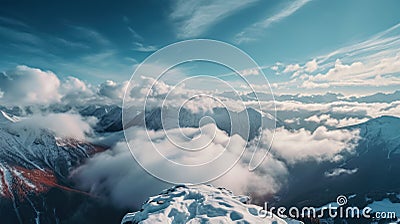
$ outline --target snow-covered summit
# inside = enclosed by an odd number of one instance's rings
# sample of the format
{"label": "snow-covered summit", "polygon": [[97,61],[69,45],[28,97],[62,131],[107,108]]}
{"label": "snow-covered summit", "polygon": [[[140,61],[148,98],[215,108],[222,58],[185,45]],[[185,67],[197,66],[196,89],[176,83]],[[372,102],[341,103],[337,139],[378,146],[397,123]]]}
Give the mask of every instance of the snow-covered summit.
{"label": "snow-covered summit", "polygon": [[19,117],[15,116],[5,112],[5,111],[0,110],[0,125],[5,125],[19,121],[20,119]]}
{"label": "snow-covered summit", "polygon": [[193,224],[202,223],[270,223],[278,224],[295,223],[301,223],[303,222],[292,220],[285,220],[278,218],[275,214],[272,218],[268,216],[263,218],[258,215],[258,211],[263,208],[248,203],[250,198],[246,196],[236,196],[229,190],[222,188],[217,188],[207,185],[198,185],[194,186],[184,185],[179,185],[165,190],[158,195],[150,198],[143,205],[140,211],[133,213],[127,213],[120,224],[133,224],[174,223],[178,224],[189,223]]}

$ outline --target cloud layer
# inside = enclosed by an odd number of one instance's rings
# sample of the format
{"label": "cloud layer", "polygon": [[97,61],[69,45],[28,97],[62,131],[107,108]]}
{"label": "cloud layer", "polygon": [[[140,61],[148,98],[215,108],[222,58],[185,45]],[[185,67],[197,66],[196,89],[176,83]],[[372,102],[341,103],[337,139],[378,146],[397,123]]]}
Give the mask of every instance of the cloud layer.
{"label": "cloud layer", "polygon": [[[128,206],[138,206],[149,196],[157,193],[169,185],[164,182],[160,181],[143,170],[133,158],[125,142],[120,142],[112,149],[94,156],[88,163],[76,170],[74,175],[83,189],[89,190],[95,194],[110,195],[111,199],[119,206],[123,207]],[[167,158],[172,159],[176,162],[188,164],[193,164],[202,163],[213,159],[222,152],[228,154],[223,158],[232,157],[238,157],[237,151],[233,151],[229,147],[224,151],[227,141],[234,141],[235,146],[246,143],[239,137],[230,137],[224,132],[217,130],[215,138],[207,146],[205,150],[195,154],[183,151],[170,143],[167,135],[174,135],[182,131],[191,136],[197,130],[189,128],[185,128],[180,130],[174,129],[166,131],[148,132],[152,141],[150,141],[145,130],[133,128],[129,130],[134,137],[130,144],[139,149],[136,152],[135,157],[146,163],[145,168],[152,169],[164,170],[169,168],[163,166],[164,160],[156,156],[152,156],[149,152],[154,146],[163,152]],[[238,193],[261,192],[268,194],[276,192],[284,181],[287,171],[286,167],[283,162],[270,157],[265,160],[260,169],[255,172],[248,172],[248,162],[253,154],[247,150],[237,164],[224,175],[211,183],[217,186],[222,186],[227,187]],[[172,178],[190,175],[195,175],[199,176],[213,174],[217,172],[213,166],[205,166],[200,173],[193,173],[189,168],[185,169],[175,170],[168,175]],[[203,133],[204,136],[199,138],[195,137],[188,140],[178,140],[177,144],[197,145],[208,141],[211,133]],[[209,124],[202,128],[212,128]],[[219,165],[225,167],[224,161]],[[164,174],[163,178],[167,178]]]}
{"label": "cloud layer", "polygon": [[399,51],[400,47],[400,37],[399,33],[400,29],[400,24],[396,24],[388,29],[356,44],[351,45],[340,48],[326,54],[318,56],[307,62],[287,64],[283,70],[276,67],[275,73],[279,75],[282,71],[291,77],[288,77],[289,81],[285,81],[276,84],[280,91],[296,88],[300,90],[326,92],[326,89],[339,88],[345,89],[351,87],[357,88],[362,87],[366,89],[386,87],[395,87],[400,85],[400,71],[399,67],[400,59]]}
{"label": "cloud layer", "polygon": [[[350,151],[354,148],[358,135],[357,131],[352,132],[344,130],[338,130],[330,131],[322,126],[312,133],[303,129],[298,131],[289,131],[282,128],[277,130],[271,153],[254,172],[249,172],[248,164],[253,154],[252,147],[248,147],[237,164],[224,175],[210,183],[214,185],[226,187],[239,194],[256,194],[260,196],[276,193],[286,182],[289,174],[287,166],[291,166],[297,163],[311,160],[318,161],[331,161],[336,162],[341,160],[340,153],[344,151]],[[92,194],[109,195],[116,205],[123,207],[138,206],[149,196],[157,193],[169,185],[150,175],[134,160],[125,142],[120,142],[113,149],[99,154],[90,159],[86,164],[75,171],[74,176],[83,189],[90,190]],[[134,154],[148,170],[160,170],[167,172],[169,166],[164,166],[165,162],[160,156],[152,156],[153,147],[157,148],[165,157],[179,163],[192,164],[209,161],[217,156],[227,147],[226,143],[229,139],[236,142],[235,145],[245,144],[244,140],[240,138],[230,137],[225,133],[217,129],[215,133],[205,129],[214,128],[210,123],[203,128],[203,137],[197,138],[196,133],[200,133],[198,129],[189,128],[154,131],[147,132],[143,129],[131,128],[129,132],[132,137],[130,145],[137,148]],[[171,178],[192,175],[200,176],[216,173],[215,167],[207,166],[199,173],[193,173],[188,169],[178,169],[169,173]],[[193,146],[207,142],[212,133],[216,134],[206,149],[199,154],[183,151],[170,142],[171,140],[180,145],[188,145]],[[238,152],[228,148],[223,152],[236,158]],[[181,131],[191,139],[175,138]],[[261,157],[266,148],[262,148],[255,156]],[[271,138],[271,132],[265,132],[264,140]],[[262,147],[268,147],[266,142]],[[224,166],[224,161],[219,165]]]}
{"label": "cloud layer", "polygon": [[321,125],[313,132],[302,129],[295,131],[290,131],[283,128],[278,128],[274,136],[273,153],[275,154],[290,164],[294,164],[298,162],[312,160],[319,161],[338,161],[342,158],[338,155],[344,150],[351,152],[357,144],[359,131],[335,130],[329,130]]}
{"label": "cloud layer", "polygon": [[[0,73],[0,105],[7,106],[29,106],[36,105],[47,106],[51,104],[77,105],[94,104],[116,104],[121,105],[124,94],[128,85],[127,81],[119,83],[109,80],[96,86],[87,83],[75,77],[70,76],[62,79],[52,72],[30,67],[24,65],[20,65],[11,70]],[[155,87],[155,94],[159,93],[162,83]],[[136,99],[139,97],[144,98],[144,94],[140,95],[133,95]],[[150,86],[151,83],[144,80],[143,82]],[[132,99],[129,94],[127,99]]]}
{"label": "cloud layer", "polygon": [[86,139],[87,134],[92,134],[92,129],[90,125],[93,121],[87,118],[85,119],[78,114],[62,113],[49,113],[51,114],[42,115],[36,114],[32,116],[23,118],[16,124],[21,126],[28,127],[34,129],[47,129],[53,132],[57,137],[72,138],[82,140]]}

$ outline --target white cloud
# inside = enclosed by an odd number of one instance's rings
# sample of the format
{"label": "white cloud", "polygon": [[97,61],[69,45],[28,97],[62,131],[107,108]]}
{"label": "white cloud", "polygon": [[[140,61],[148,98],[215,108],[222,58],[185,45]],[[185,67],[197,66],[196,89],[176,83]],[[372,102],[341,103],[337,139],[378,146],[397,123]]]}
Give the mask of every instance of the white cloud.
{"label": "white cloud", "polygon": [[88,27],[78,26],[70,26],[70,27],[76,34],[79,37],[86,42],[91,43],[96,43],[101,46],[106,46],[110,45],[110,41],[100,33],[98,31]]}
{"label": "white cloud", "polygon": [[69,104],[70,106],[79,105],[83,105],[87,103],[104,103],[108,104],[113,103],[121,103],[123,96],[128,85],[127,81],[119,83],[109,80],[97,86],[93,86],[75,77],[67,77],[61,80],[52,72],[21,65],[14,69],[6,72],[0,73],[0,105],[13,106],[37,105],[46,106],[55,103]]}
{"label": "white cloud", "polygon": [[[168,185],[151,176],[146,172],[135,162],[130,153],[125,142],[120,142],[113,149],[99,154],[90,159],[87,164],[75,171],[74,177],[82,184],[81,188],[90,189],[92,194],[103,194],[110,195],[111,199],[119,206],[124,207],[138,206],[149,196],[157,193]],[[205,149],[198,152],[188,152],[180,149],[173,145],[167,137],[166,133],[177,141],[175,143],[192,146],[204,143],[215,132],[209,132],[203,129],[202,137],[187,140],[175,138],[182,131],[187,134],[192,134],[196,132],[196,129],[190,128],[184,128],[180,130],[174,129],[166,131],[148,132],[152,141],[149,140],[145,131],[140,129],[130,129],[131,133],[134,137],[130,142],[132,146],[140,147],[135,155],[138,159],[140,157],[142,162],[147,164],[148,169],[166,170],[168,166],[163,166],[165,160],[158,160],[159,156],[151,156],[150,150],[155,146],[168,158],[176,162],[187,164],[198,164],[212,159],[221,152],[227,153],[227,157],[235,157],[239,156],[236,151],[226,146],[227,140],[236,141],[231,146],[242,146],[246,144],[244,140],[237,136],[230,137],[225,133],[216,129],[215,136]],[[240,161],[227,173],[211,183],[217,186],[223,186],[228,188],[239,194],[244,193],[252,192],[260,194],[268,194],[276,192],[284,181],[287,175],[287,170],[285,164],[275,159],[271,156],[264,161],[260,168],[253,172],[248,172],[248,162],[253,154],[247,150]],[[177,170],[169,174],[171,178],[181,177],[191,175],[192,179],[217,172],[214,166],[206,166],[200,173],[194,174],[188,169]],[[202,128],[216,128],[212,123]],[[223,167],[228,164],[224,162],[217,165]]]}
{"label": "white cloud", "polygon": [[[318,67],[318,63],[317,63],[316,59],[314,59],[308,62],[303,65],[297,64],[299,63],[293,64],[289,64],[285,67],[284,68],[282,72],[285,73],[292,73],[291,79],[301,76],[304,76],[305,71],[306,72],[310,73],[315,71]],[[270,68],[278,73],[276,74],[279,74],[278,70],[283,66],[283,64],[278,62],[273,66]]]}
{"label": "white cloud", "polygon": [[107,80],[107,81],[101,84],[100,85],[98,91],[99,95],[107,97],[111,99],[122,99],[128,86],[128,82],[117,83],[111,80]]}
{"label": "white cloud", "polygon": [[298,0],[292,2],[283,9],[277,13],[270,17],[258,23],[262,28],[266,28],[273,24],[274,23],[276,23],[289,16],[296,12],[298,10],[309,2],[311,1],[309,0]]}
{"label": "white cloud", "polygon": [[[145,39],[132,28],[133,27],[128,26],[128,30],[131,34],[134,39],[137,40],[141,40]],[[125,20],[126,23],[129,23],[129,20]]]}
{"label": "white cloud", "polygon": [[60,92],[59,94],[60,81],[54,73],[50,71],[46,71],[21,65],[10,71],[0,74],[0,88],[3,93],[3,97],[0,99],[2,104],[26,105],[27,104],[47,104],[60,101],[61,97]]}
{"label": "white cloud", "polygon": [[205,2],[193,0],[178,0],[175,4],[173,10],[170,15],[170,19],[177,24],[178,32],[177,36],[180,38],[187,38],[196,37],[202,34],[208,30],[212,25],[216,24],[223,19],[248,6],[257,0],[236,0],[230,1],[216,0]]}
{"label": "white cloud", "polygon": [[[310,101],[302,102],[294,95],[287,100],[276,100],[273,102],[268,100],[259,102],[264,110],[270,112],[276,110],[278,114],[278,118],[283,119],[283,120],[297,118],[301,116],[300,120],[308,119],[312,116],[319,119],[315,120],[315,123],[320,123],[320,118],[314,114],[326,114],[338,120],[338,124],[337,127],[347,126],[346,124],[350,125],[366,121],[367,119],[374,118],[385,115],[400,116],[400,101],[384,102],[369,102],[345,101],[338,100],[332,101],[318,101],[318,103],[313,103],[312,100],[314,95],[310,95]],[[245,103],[247,107],[252,107],[256,108],[258,104],[250,101]],[[333,116],[335,115],[341,115],[339,116]],[[295,117],[290,117],[291,115]],[[346,98],[342,99],[346,100]]]}
{"label": "white cloud", "polygon": [[139,42],[135,42],[134,45],[134,49],[135,51],[146,52],[153,52],[158,50],[158,47],[157,46],[149,45],[144,45],[144,44]]}
{"label": "white cloud", "polygon": [[[400,54],[398,53],[400,48],[400,37],[399,33],[400,27],[400,23],[365,40],[361,40],[356,44],[347,46],[317,57],[310,61],[306,62],[302,68],[292,76],[290,81],[280,83],[281,90],[289,90],[297,88],[304,88],[308,91],[320,92],[326,92],[328,88],[371,87],[375,88],[382,87],[380,91],[385,91],[385,87],[392,86],[400,86],[400,65]],[[320,71],[318,74],[309,75],[309,73]]]}
{"label": "white cloud", "polygon": [[284,122],[288,124],[298,124],[299,126],[300,122],[300,118],[293,118],[289,119],[285,119]]}
{"label": "white cloud", "polygon": [[279,11],[271,16],[269,16],[260,21],[257,22],[246,28],[241,32],[235,36],[235,41],[238,43],[254,40],[253,36],[260,33],[260,30],[264,30],[271,26],[272,24],[277,23],[282,20],[292,15],[293,14],[309,2],[312,0],[296,0],[291,2]]}
{"label": "white cloud", "polygon": [[328,114],[324,114],[317,116],[318,115],[314,115],[305,119],[305,121],[311,122],[320,123],[323,121],[325,121],[329,119],[330,117],[330,115]]}
{"label": "white cloud", "polygon": [[75,105],[80,105],[84,104],[94,97],[95,96],[95,92],[93,87],[92,86],[87,84],[81,80],[77,78],[73,77],[67,77],[61,84],[59,91],[59,92],[62,96],[62,100],[61,101],[66,104]]}
{"label": "white cloud", "polygon": [[287,65],[283,72],[286,73],[291,72],[295,72],[301,69],[300,65],[298,64],[290,64],[288,65]]}
{"label": "white cloud", "polygon": [[284,69],[285,68],[283,63],[280,62],[276,62],[274,65],[269,67],[272,71],[274,71],[276,75],[280,75],[282,71],[282,69]]}
{"label": "white cloud", "polygon": [[386,57],[397,53],[400,46],[400,41],[399,43],[400,36],[398,32],[400,27],[400,23],[399,23],[363,41],[360,41],[356,44],[347,46],[317,57],[317,60],[323,63],[329,63],[329,61],[338,59],[338,58],[354,60],[354,58],[358,58],[368,60],[373,60],[379,58]]}
{"label": "white cloud", "polygon": [[270,70],[277,71],[278,71],[279,67],[276,65],[274,65],[270,67],[272,69]]}
{"label": "white cloud", "polygon": [[311,116],[303,120],[310,122],[313,122],[318,124],[320,125],[324,125],[334,127],[343,127],[357,124],[365,122],[369,120],[368,118],[360,118],[362,119],[355,117],[347,117],[342,119],[338,119],[332,118],[330,114],[323,114],[318,116],[316,115]]}
{"label": "white cloud", "polygon": [[357,124],[363,123],[369,120],[368,118],[362,118],[348,117],[350,118],[345,118],[338,120],[337,124],[334,126],[339,127],[344,127]]}
{"label": "white cloud", "polygon": [[91,91],[87,85],[86,84],[86,83],[81,80],[77,78],[73,77],[70,76],[69,78],[68,76],[61,86],[61,92],[66,93],[75,92],[82,92]]}
{"label": "white cloud", "polygon": [[[142,76],[127,85],[128,90],[129,94],[125,100],[130,100],[133,104],[142,103],[142,105],[146,99],[148,104],[152,104],[159,107],[162,102],[161,100],[165,98],[166,94],[167,94],[171,91],[173,87],[167,84],[161,80],[159,80],[149,77]],[[172,91],[171,96],[175,100],[179,101],[179,94],[181,94],[182,89],[178,87]]]}
{"label": "white cloud", "polygon": [[400,102],[398,101],[394,102],[391,102],[393,103],[389,104],[390,106],[381,109],[380,112],[383,115],[389,115],[396,116],[400,117]]}
{"label": "white cloud", "polygon": [[335,161],[339,159],[338,154],[344,150],[351,151],[356,146],[356,142],[358,139],[358,130],[354,131],[340,130],[329,130],[321,125],[313,132],[302,129],[294,131],[290,131],[283,128],[278,128],[275,133],[272,149],[272,153],[285,160],[291,165],[300,161],[314,160],[319,161]]}
{"label": "white cloud", "polygon": [[49,114],[42,115],[36,114],[32,116],[21,119],[21,121],[17,122],[16,125],[26,126],[31,128],[35,128],[51,130],[58,137],[74,138],[82,140],[86,138],[86,134],[92,133],[92,130],[90,126],[81,116],[77,114],[65,113],[53,113]]}
{"label": "white cloud", "polygon": [[336,169],[329,171],[328,171],[323,174],[327,177],[334,177],[345,174],[350,175],[355,173],[359,170],[357,168],[353,169],[336,168]]}
{"label": "white cloud", "polygon": [[253,69],[248,69],[240,71],[239,73],[244,76],[255,75],[259,75],[259,70],[256,68],[251,68]]}
{"label": "white cloud", "polygon": [[120,207],[138,207],[150,196],[158,193],[163,189],[169,187],[169,185],[151,176],[138,165],[134,160],[125,142],[119,142],[113,148],[102,153],[97,154],[82,166],[73,172],[72,176],[80,185],[80,187],[91,191],[92,194],[102,194],[109,195],[111,201]]}
{"label": "white cloud", "polygon": [[317,68],[318,70],[318,64],[316,60],[317,59],[314,59],[310,61],[305,64],[305,71],[308,72],[314,72]]}
{"label": "white cloud", "polygon": [[328,72],[324,74],[318,74],[314,76],[309,75],[302,86],[305,88],[309,88],[337,86],[381,86],[400,85],[400,78],[396,73],[400,73],[400,53],[395,56],[381,59],[377,61],[360,62],[356,62],[349,64],[343,64],[341,60],[336,60],[334,67],[328,70]]}
{"label": "white cloud", "polygon": [[12,70],[0,74],[0,92],[2,93],[0,99],[0,104],[11,106],[38,105],[47,106],[54,103],[60,103],[74,105],[82,105],[86,103],[120,103],[124,95],[128,82],[115,83],[114,81],[108,80],[98,86],[93,86],[75,77],[67,77],[61,81],[53,72],[21,65]]}

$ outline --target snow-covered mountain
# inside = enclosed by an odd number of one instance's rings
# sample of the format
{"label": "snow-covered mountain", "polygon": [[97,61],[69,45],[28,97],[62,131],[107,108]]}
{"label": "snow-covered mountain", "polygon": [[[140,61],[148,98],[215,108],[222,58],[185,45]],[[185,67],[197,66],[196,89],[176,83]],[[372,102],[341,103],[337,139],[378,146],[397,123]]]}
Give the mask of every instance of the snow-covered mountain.
{"label": "snow-covered mountain", "polygon": [[[209,117],[214,121],[219,129],[225,131],[230,135],[234,134],[238,134],[245,139],[250,140],[254,139],[259,134],[260,128],[272,128],[276,126],[284,126],[284,123],[269,113],[260,112],[252,108],[248,108],[242,111],[237,112],[228,110],[224,108],[214,108],[210,111],[204,111],[196,112],[183,108],[178,109],[174,108],[164,108],[156,107],[142,112],[135,116],[132,120],[126,121],[125,127],[136,126],[144,126],[144,122],[147,129],[154,130],[167,129],[181,127],[198,127],[203,117]],[[165,122],[165,126],[163,126],[163,121]]]}
{"label": "snow-covered mountain", "polygon": [[[344,152],[340,155],[344,158],[339,161],[333,161],[317,162],[313,161],[301,163],[289,167],[291,175],[290,179],[287,185],[279,194],[279,201],[275,204],[282,205],[311,206],[318,207],[335,200],[338,195],[356,195],[349,201],[354,205],[362,208],[375,201],[380,201],[391,198],[391,201],[400,207],[400,178],[396,178],[400,176],[400,118],[391,116],[382,116],[357,125],[340,128],[343,129],[352,130],[356,129],[360,130],[360,138],[352,153]],[[345,220],[349,223],[359,223],[359,220]],[[305,188],[300,188],[297,186],[308,186]]]}
{"label": "snow-covered mountain", "polygon": [[359,129],[362,137],[365,144],[365,151],[369,150],[371,146],[375,146],[381,144],[383,145],[382,150],[387,151],[388,155],[388,159],[392,154],[400,154],[400,118],[391,116],[383,116],[376,119],[372,119],[364,123],[348,127],[345,128],[350,129]]}
{"label": "snow-covered mountain", "polygon": [[122,130],[122,110],[119,106],[97,105],[89,105],[89,106],[79,109],[79,113],[83,116],[88,117],[86,116],[91,116],[95,117],[99,120],[98,121],[96,125],[95,130],[99,132],[113,132]]}
{"label": "snow-covered mountain", "polygon": [[0,128],[0,160],[1,164],[8,164],[17,165],[29,169],[39,169],[41,170],[50,169],[58,175],[61,176],[66,176],[71,168],[79,164],[90,155],[101,149],[90,144],[76,139],[62,138],[56,136],[50,131],[45,129],[33,128],[28,126],[20,125],[18,121],[19,118],[1,111],[0,116],[1,127]]}
{"label": "snow-covered mountain", "polygon": [[[288,166],[290,175],[287,185],[272,199],[271,206],[295,206],[299,208],[306,206],[319,207],[335,200],[338,195],[356,195],[348,202],[362,209],[369,204],[382,204],[381,201],[390,200],[392,206],[400,206],[400,179],[394,177],[400,176],[400,117],[382,116],[363,123],[337,129],[359,130],[360,135],[356,146],[351,152],[344,150],[341,155],[343,159],[339,161],[308,161]],[[188,207],[193,203],[197,206],[203,206],[202,200],[186,201],[185,196],[194,194],[192,190],[198,192],[202,189],[192,189],[187,186],[182,186],[182,189],[169,191],[177,193],[178,197],[167,191],[155,197],[151,198],[145,203],[140,212],[128,214],[124,220],[134,223],[152,223],[156,220],[166,223],[170,223],[175,219],[171,217],[193,217]],[[338,218],[329,222],[336,222],[359,223],[359,219],[350,219],[342,220]],[[153,111],[157,116],[152,117],[148,125],[158,124],[157,119],[159,111]],[[258,204],[271,200],[271,198],[255,198],[254,202]],[[361,220],[366,223],[370,223],[375,220]],[[225,221],[230,222],[229,217],[224,217]],[[220,121],[224,120],[218,117],[214,120]],[[163,201],[161,206],[157,201]],[[258,223],[253,220],[248,223]],[[203,216],[206,220],[211,217]],[[193,124],[198,121],[192,119]],[[168,202],[166,207],[164,202]],[[200,219],[199,223],[204,220]],[[231,214],[227,212],[223,214]]]}
{"label": "snow-covered mountain", "polygon": [[269,223],[284,224],[289,223],[293,224],[302,222],[290,219],[284,220],[279,218],[275,215],[268,215],[265,217],[260,216],[259,212],[262,208],[255,205],[249,204],[249,197],[245,196],[236,196],[229,190],[222,188],[217,188],[207,185],[179,185],[165,190],[158,195],[149,198],[143,205],[140,211],[133,213],[127,213],[120,224],[153,224],[158,223],[169,224],[167,223],[175,224],[192,223],[190,224],[211,223],[250,223],[254,224],[261,223]]}
{"label": "snow-covered mountain", "polygon": [[[195,112],[185,108],[167,108],[155,107],[142,112],[136,108],[129,108],[124,115],[132,119],[125,120],[125,126],[142,126],[146,125],[147,128],[152,130],[169,129],[173,127],[198,127],[202,118],[207,116],[214,120],[219,129],[226,131],[229,135],[238,134],[244,138],[250,140],[254,139],[259,133],[260,127],[270,129],[276,127],[286,126],[285,123],[273,115],[269,113],[256,110],[250,107],[242,111],[230,111],[225,108],[221,108],[217,107],[210,110],[201,110]],[[96,105],[92,105],[73,107],[52,105],[46,108],[36,108],[36,110],[52,113],[57,113],[62,112],[73,111],[77,112],[84,117],[95,117],[98,121],[93,129],[98,133],[113,132],[117,132],[123,130],[122,117],[122,108],[115,105]],[[0,106],[1,109],[11,114],[32,114],[30,107],[22,108],[17,107],[13,108],[3,108]],[[164,121],[167,121],[166,128],[162,122],[162,116]]]}
{"label": "snow-covered mountain", "polygon": [[[56,223],[61,220],[80,220],[76,217],[67,217],[77,211],[77,204],[65,206],[57,199],[62,198],[69,202],[71,197],[79,203],[94,200],[91,205],[94,212],[101,209],[95,198],[83,192],[76,191],[69,177],[70,171],[81,164],[92,155],[105,149],[83,141],[57,137],[50,131],[43,129],[36,129],[19,125],[24,118],[13,115],[10,111],[19,111],[15,108],[0,112],[0,217],[9,217],[5,223],[30,223],[38,220],[42,223]],[[332,201],[339,195],[357,195],[351,200],[359,206],[390,200],[396,206],[400,191],[400,180],[396,177],[400,176],[400,118],[384,116],[357,125],[340,128],[349,130],[360,129],[360,138],[357,146],[352,153],[344,152],[341,162],[304,162],[289,167],[290,178],[271,205],[320,206]],[[235,196],[228,191],[207,186],[180,186],[152,198],[143,206],[142,211],[126,216],[125,221],[139,220],[145,223],[158,218],[171,220],[170,216],[182,218],[193,216],[192,206],[203,208],[215,209],[214,216],[207,214],[200,215],[192,221],[219,220],[230,222],[246,221],[250,223],[257,223],[257,218],[248,214],[248,208],[256,206],[239,203],[242,198]],[[208,111],[195,112],[182,108],[179,112],[179,120],[171,119],[175,112],[173,108],[168,112],[168,107],[164,116],[170,123],[166,126],[197,127],[204,116],[208,116],[214,120],[219,128],[230,134],[239,134],[246,138],[245,127],[249,114],[250,130],[248,141],[257,136],[261,123],[276,121],[278,126],[284,126],[283,122],[269,114],[249,108],[245,111],[233,112],[218,107]],[[117,106],[89,105],[89,106],[72,109],[85,117],[95,116],[98,121],[94,128],[97,134],[106,132],[105,136],[112,136],[112,143],[123,139],[122,130],[121,108]],[[161,108],[155,108],[142,112],[133,111],[127,126],[142,126],[146,124],[147,128],[157,130],[163,128],[161,120]],[[107,204],[105,215],[120,220],[121,211]],[[271,198],[255,198],[251,201],[260,205]],[[90,220],[107,220],[94,213]],[[308,186],[301,189],[297,186]],[[15,114],[23,114],[27,112],[19,112]]]}
{"label": "snow-covered mountain", "polygon": [[48,130],[29,127],[19,123],[21,119],[4,111],[0,111],[0,206],[2,210],[1,214],[7,217],[5,223],[31,223],[35,220],[38,223],[55,223],[57,219],[57,206],[46,205],[48,200],[53,200],[48,194],[54,194],[53,189],[58,189],[57,197],[61,197],[66,191],[66,194],[86,194],[72,188],[69,182],[68,177],[72,169],[80,164],[91,155],[103,149],[92,144],[74,139],[68,139],[56,137],[53,133]]}

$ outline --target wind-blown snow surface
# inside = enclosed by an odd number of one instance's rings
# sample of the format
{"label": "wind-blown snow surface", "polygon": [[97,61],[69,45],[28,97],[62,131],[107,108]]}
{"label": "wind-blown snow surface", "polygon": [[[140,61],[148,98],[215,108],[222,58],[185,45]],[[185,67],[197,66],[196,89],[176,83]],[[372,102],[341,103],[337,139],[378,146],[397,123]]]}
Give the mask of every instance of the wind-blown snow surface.
{"label": "wind-blown snow surface", "polygon": [[199,185],[193,186],[179,185],[166,190],[156,196],[150,197],[139,212],[129,213],[123,218],[121,224],[134,223],[146,224],[161,223],[169,223],[174,224],[189,223],[193,224],[202,223],[270,223],[278,224],[295,223],[301,223],[303,222],[292,220],[284,220],[272,215],[264,218],[258,216],[258,211],[263,208],[250,204],[246,204],[250,198],[246,196],[236,196],[229,190],[222,188],[216,188],[206,185]]}

